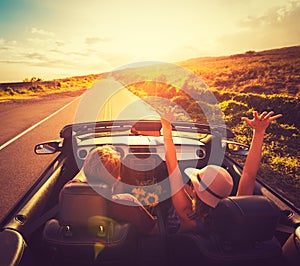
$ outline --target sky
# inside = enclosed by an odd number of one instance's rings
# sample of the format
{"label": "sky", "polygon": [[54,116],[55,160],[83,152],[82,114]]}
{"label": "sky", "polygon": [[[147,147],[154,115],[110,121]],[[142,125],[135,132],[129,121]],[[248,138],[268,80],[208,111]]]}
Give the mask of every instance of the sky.
{"label": "sky", "polygon": [[229,55],[253,50],[258,51],[289,46],[300,45],[300,0],[193,0],[118,0],[0,0],[0,82],[8,82],[21,81],[27,78],[36,77],[49,80],[79,75],[103,73],[135,62],[154,61],[173,63],[199,57]]}

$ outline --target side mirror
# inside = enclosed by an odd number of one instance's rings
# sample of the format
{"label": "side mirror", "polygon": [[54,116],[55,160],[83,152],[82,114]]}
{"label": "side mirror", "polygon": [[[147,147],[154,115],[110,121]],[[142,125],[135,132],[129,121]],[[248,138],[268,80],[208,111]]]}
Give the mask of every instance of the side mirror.
{"label": "side mirror", "polygon": [[36,145],[34,151],[37,154],[53,154],[57,152],[61,151],[61,141],[59,140],[55,141],[53,141],[42,143]]}
{"label": "side mirror", "polygon": [[223,144],[223,148],[225,145],[226,149],[226,152],[230,152],[228,153],[235,155],[240,155],[245,156],[247,155],[249,150],[249,146],[247,145],[236,142],[226,140],[222,140]]}

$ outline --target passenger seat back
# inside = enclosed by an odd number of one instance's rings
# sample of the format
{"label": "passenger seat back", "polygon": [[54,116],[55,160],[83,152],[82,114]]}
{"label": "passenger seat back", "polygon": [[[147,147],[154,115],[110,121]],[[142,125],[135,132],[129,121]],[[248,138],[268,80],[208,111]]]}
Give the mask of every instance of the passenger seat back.
{"label": "passenger seat back", "polygon": [[116,262],[130,265],[134,264],[136,247],[136,233],[133,227],[130,223],[118,222],[110,217],[108,204],[111,197],[111,192],[110,187],[105,184],[90,185],[85,183],[76,183],[78,182],[65,185],[61,192],[59,203],[59,213],[57,219],[52,219],[47,222],[44,227],[43,236],[46,252],[48,252],[54,266],[55,265],[92,265],[96,264],[111,265]]}
{"label": "passenger seat back", "polygon": [[99,184],[91,186],[84,183],[71,183],[66,185],[63,189],[60,196],[59,207],[59,222],[61,226],[69,226],[72,228],[83,228],[87,226],[91,217],[101,216],[105,217],[109,216],[108,213],[107,203],[111,198],[111,192],[109,187],[104,183]]}
{"label": "passenger seat back", "polygon": [[264,241],[271,240],[274,235],[279,218],[280,212],[277,206],[265,196],[252,195],[250,196],[241,196],[237,197],[233,196],[222,199],[212,213],[213,221],[216,231],[220,238],[225,241],[228,241],[233,244],[254,243],[258,241]]}

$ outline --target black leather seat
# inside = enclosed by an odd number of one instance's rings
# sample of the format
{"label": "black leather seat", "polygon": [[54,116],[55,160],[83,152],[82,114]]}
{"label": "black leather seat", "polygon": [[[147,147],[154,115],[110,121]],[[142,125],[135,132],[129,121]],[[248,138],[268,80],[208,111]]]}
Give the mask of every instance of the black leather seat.
{"label": "black leather seat", "polygon": [[259,196],[250,196],[228,197],[223,199],[212,212],[213,224],[217,234],[220,239],[227,242],[227,243],[240,245],[245,244],[249,244],[253,245],[257,242],[267,241],[272,239],[274,235],[280,214],[279,210],[275,204],[267,198],[263,196]]}
{"label": "black leather seat", "polygon": [[[221,200],[215,209],[211,210],[210,217],[212,224],[212,228],[208,235],[192,233],[180,233],[170,237],[170,241],[175,255],[178,247],[185,255],[180,265],[185,265],[187,256],[191,261],[200,260],[209,264],[219,263],[231,265],[235,263],[241,265],[247,262],[251,265],[255,265],[260,263],[267,264],[282,258],[282,252],[280,243],[274,237],[280,214],[279,209],[267,198],[263,196],[253,195],[254,196],[234,197],[229,197]],[[181,257],[175,259],[180,262]],[[180,254],[178,250],[177,254]]]}
{"label": "black leather seat", "polygon": [[291,266],[295,266],[299,264],[300,258],[300,226],[299,226],[294,230],[296,231],[292,234],[290,236],[285,243],[283,247],[283,252],[285,259],[286,257],[287,262],[289,262]]}
{"label": "black leather seat", "polygon": [[26,251],[27,246],[25,241],[23,237],[20,233],[15,230],[8,229],[4,229],[4,230],[0,232],[0,265],[8,265],[12,266],[19,265],[24,265],[20,263],[22,263],[22,259]]}
{"label": "black leather seat", "polygon": [[97,184],[92,187],[84,183],[70,183],[65,186],[61,192],[59,203],[59,213],[57,219],[52,219],[46,223],[43,234],[43,238],[48,251],[50,251],[55,263],[74,264],[82,263],[84,265],[102,263],[111,263],[119,260],[124,262],[128,259],[131,259],[135,256],[130,256],[131,252],[135,252],[135,231],[131,224],[127,223],[120,223],[110,218],[108,206],[111,190],[106,184]]}

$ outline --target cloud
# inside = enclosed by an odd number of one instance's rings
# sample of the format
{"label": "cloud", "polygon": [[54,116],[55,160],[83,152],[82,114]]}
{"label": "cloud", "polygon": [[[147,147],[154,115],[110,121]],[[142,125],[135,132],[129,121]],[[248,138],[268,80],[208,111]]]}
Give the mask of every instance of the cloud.
{"label": "cloud", "polygon": [[46,36],[54,36],[54,33],[52,32],[47,31],[42,29],[38,29],[34,27],[32,29],[31,27],[31,32],[32,34],[36,34]]}
{"label": "cloud", "polygon": [[54,72],[56,68],[59,73],[100,73],[108,70],[132,60],[129,56],[124,54],[123,51],[119,52],[117,48],[111,45],[111,39],[99,36],[93,34],[85,36],[76,35],[62,40],[52,33],[36,27],[26,31],[26,39],[16,42],[0,37],[0,62],[1,66],[8,66],[4,72],[6,77],[13,75],[13,69],[23,71],[24,69],[38,71],[40,77],[44,77],[43,74],[47,75],[47,73]]}
{"label": "cloud", "polygon": [[242,50],[257,49],[267,49],[273,47],[280,47],[298,45],[300,44],[300,1],[295,1],[287,3],[287,5],[271,9],[262,16],[256,17],[248,17],[238,22],[241,29],[238,33],[222,36],[219,40],[219,45],[226,49],[234,51],[244,49]]}
{"label": "cloud", "polygon": [[16,69],[23,68],[38,69],[39,72],[44,72],[52,71],[56,68],[68,73],[74,71],[78,73],[83,73],[87,72],[94,73],[99,73],[104,69],[106,69],[111,66],[107,58],[109,55],[102,52],[97,49],[91,49],[85,46],[83,42],[71,40],[65,41],[63,42],[51,36],[44,37],[42,36],[36,35],[23,41],[24,42],[9,41],[2,38],[0,40],[0,64],[5,65],[15,66]]}
{"label": "cloud", "polygon": [[248,17],[241,21],[240,24],[243,27],[253,28],[267,26],[271,26],[283,24],[289,24],[285,26],[291,26],[290,22],[295,20],[299,22],[300,20],[299,14],[300,12],[300,2],[298,1],[292,1],[294,2],[290,2],[285,6],[283,6],[275,8],[270,9],[267,13],[262,16],[258,17]]}
{"label": "cloud", "polygon": [[0,60],[0,63],[9,64],[27,64],[28,62],[27,61],[23,61],[11,60]]}
{"label": "cloud", "polygon": [[22,56],[24,56],[24,58],[28,58],[28,59],[32,60],[47,61],[48,59],[49,58],[42,53],[32,52],[34,53],[26,53]]}
{"label": "cloud", "polygon": [[106,38],[92,37],[88,37],[85,39],[85,43],[89,45],[97,44],[99,43],[108,41],[108,39]]}
{"label": "cloud", "polygon": [[12,53],[14,54],[17,46],[17,42],[15,41],[8,41],[2,38],[0,40],[0,58],[3,60],[7,59]]}
{"label": "cloud", "polygon": [[55,44],[59,47],[63,46],[65,43],[64,41],[55,41]]}

